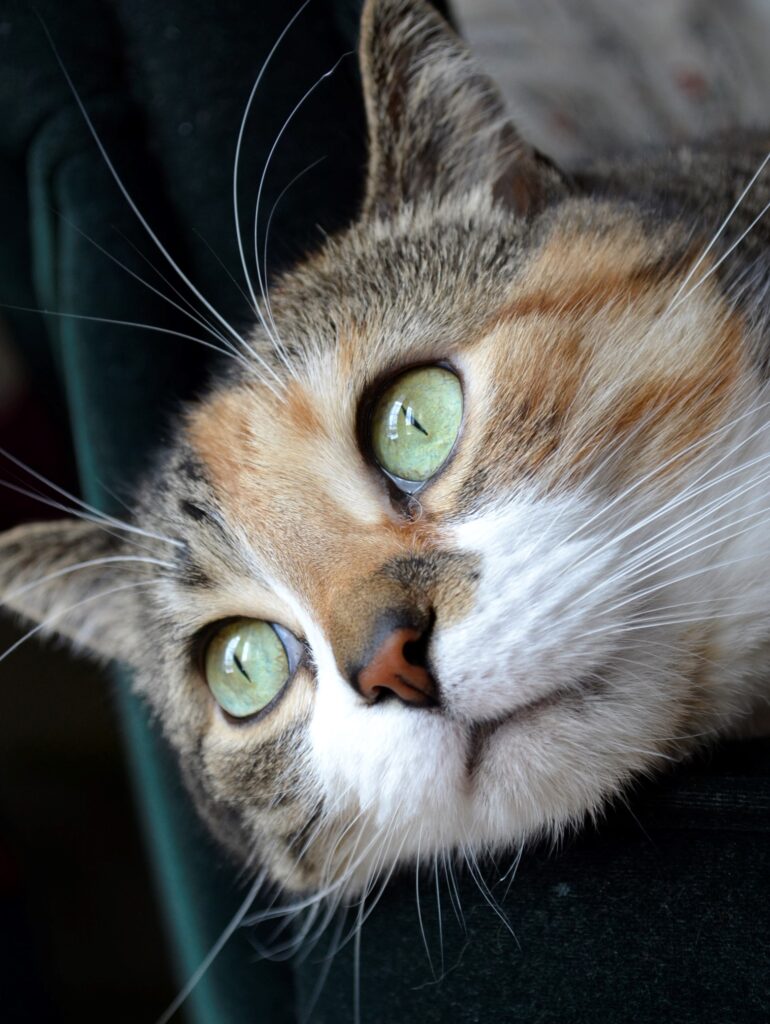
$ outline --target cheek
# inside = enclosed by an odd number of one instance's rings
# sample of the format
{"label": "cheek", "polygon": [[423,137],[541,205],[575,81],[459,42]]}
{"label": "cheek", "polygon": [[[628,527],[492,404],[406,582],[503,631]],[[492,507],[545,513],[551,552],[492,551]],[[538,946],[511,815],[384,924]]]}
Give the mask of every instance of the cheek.
{"label": "cheek", "polygon": [[244,810],[253,807],[263,807],[278,800],[295,799],[301,794],[308,794],[313,787],[306,768],[307,750],[307,724],[310,719],[315,698],[315,686],[309,672],[300,670],[275,708],[263,717],[239,723],[230,721],[216,707],[212,707],[209,726],[203,739],[201,749],[207,777],[217,798]]}
{"label": "cheek", "polygon": [[611,610],[619,601],[622,582],[611,579],[618,556],[608,538],[579,536],[580,524],[590,519],[590,511],[580,507],[577,501],[519,497],[501,511],[455,527],[453,539],[459,548],[480,555],[481,571],[472,611],[459,622],[437,630],[430,653],[447,705],[460,719],[477,722],[494,719],[575,681],[602,662],[611,648],[610,636],[618,614]]}

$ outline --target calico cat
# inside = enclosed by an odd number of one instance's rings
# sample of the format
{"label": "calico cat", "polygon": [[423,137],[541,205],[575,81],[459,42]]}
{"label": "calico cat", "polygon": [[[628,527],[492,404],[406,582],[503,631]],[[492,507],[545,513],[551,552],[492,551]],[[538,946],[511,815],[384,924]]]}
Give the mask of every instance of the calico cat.
{"label": "calico cat", "polygon": [[636,777],[680,759],[714,736],[751,730],[767,698],[770,627],[770,556],[764,543],[770,443],[767,320],[767,136],[748,135],[564,170],[526,143],[508,119],[500,96],[449,27],[423,0],[366,0],[359,48],[370,140],[365,200],[357,221],[273,284],[263,295],[258,323],[203,399],[184,410],[173,443],[159,455],[126,523],[88,511],[82,519],[22,527],[0,537],[0,593],[5,606],[99,657],[124,661],[175,749],[195,803],[215,834],[244,865],[291,892],[355,893],[378,871],[453,851],[477,856],[559,832],[597,814]]}

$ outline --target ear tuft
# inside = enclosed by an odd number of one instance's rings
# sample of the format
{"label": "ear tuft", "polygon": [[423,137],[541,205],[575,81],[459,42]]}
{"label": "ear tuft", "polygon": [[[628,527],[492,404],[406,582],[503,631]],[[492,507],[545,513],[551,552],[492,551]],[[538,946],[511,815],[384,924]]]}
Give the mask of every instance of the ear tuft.
{"label": "ear tuft", "polygon": [[24,525],[0,535],[0,605],[37,624],[41,634],[56,634],[66,638],[75,646],[102,659],[132,661],[141,636],[139,621],[140,595],[152,579],[147,570],[154,562],[123,546],[126,542],[94,523],[75,520]]}
{"label": "ear tuft", "polygon": [[553,197],[566,191],[564,180],[552,164],[524,142],[509,121],[502,98],[493,82],[480,71],[467,48],[440,15],[423,0],[367,0],[362,17],[360,55],[369,132],[369,160],[364,217],[387,217],[405,205],[427,198],[437,202],[480,186],[488,188],[494,198],[523,215],[532,213]]}

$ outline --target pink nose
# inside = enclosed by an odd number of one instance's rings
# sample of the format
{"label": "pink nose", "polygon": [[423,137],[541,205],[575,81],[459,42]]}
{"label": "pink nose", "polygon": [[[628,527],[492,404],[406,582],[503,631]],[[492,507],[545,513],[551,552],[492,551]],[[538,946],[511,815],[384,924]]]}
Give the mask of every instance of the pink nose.
{"label": "pink nose", "polygon": [[418,707],[434,706],[437,701],[436,685],[426,668],[407,659],[408,646],[421,638],[421,632],[414,628],[402,627],[395,630],[389,634],[366,666],[358,672],[357,682],[359,690],[372,704],[390,692],[406,703]]}

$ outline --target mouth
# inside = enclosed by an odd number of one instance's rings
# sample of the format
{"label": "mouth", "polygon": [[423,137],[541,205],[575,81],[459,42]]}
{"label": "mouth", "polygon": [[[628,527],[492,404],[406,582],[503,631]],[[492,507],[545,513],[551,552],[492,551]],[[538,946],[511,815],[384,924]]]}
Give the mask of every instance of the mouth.
{"label": "mouth", "polygon": [[475,723],[469,729],[465,760],[466,776],[470,779],[475,773],[491,738],[502,728],[512,723],[523,725],[545,711],[558,706],[569,706],[573,711],[582,705],[588,696],[597,692],[601,686],[595,676],[591,675],[569,686],[556,689],[534,700],[515,708],[496,719]]}

